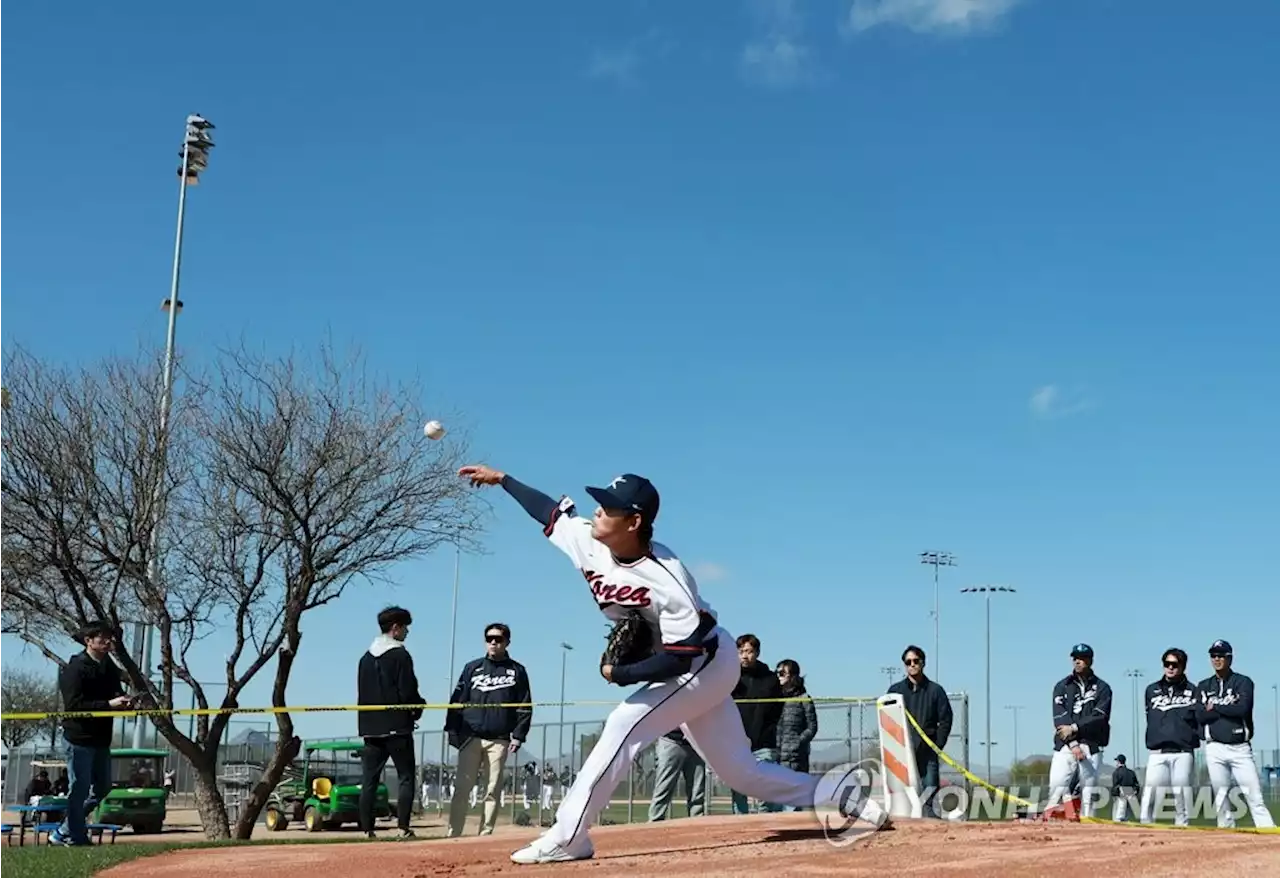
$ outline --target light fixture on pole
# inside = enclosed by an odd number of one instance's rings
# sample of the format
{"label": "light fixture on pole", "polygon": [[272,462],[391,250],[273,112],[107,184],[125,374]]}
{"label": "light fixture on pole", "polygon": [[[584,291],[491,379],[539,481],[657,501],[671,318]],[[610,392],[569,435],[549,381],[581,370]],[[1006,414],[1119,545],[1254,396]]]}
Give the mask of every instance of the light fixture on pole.
{"label": "light fixture on pole", "polygon": [[897,668],[890,666],[882,666],[879,671],[887,676],[890,687],[893,684],[897,675]]}
{"label": "light fixture on pole", "polygon": [[[174,360],[177,316],[184,304],[178,299],[187,187],[196,184],[201,173],[208,169],[209,151],[214,145],[208,133],[216,126],[197,114],[187,116],[178,175],[180,180],[176,234],[172,266],[170,295],[162,304],[162,310],[168,314],[162,390],[160,404],[157,458],[159,465],[152,507],[155,517],[151,524],[148,575],[149,582],[156,583],[159,577],[159,532],[164,515],[163,504],[164,473],[167,465],[168,437],[167,430],[172,401]],[[153,627],[145,623],[135,629],[135,638],[141,633],[142,677],[150,679],[150,659],[153,643]],[[134,719],[133,747],[141,748],[143,718],[139,716]]]}
{"label": "light fixture on pole", "polygon": [[1017,593],[1014,587],[985,585],[968,587],[959,590],[963,594],[980,594],[984,597],[986,608],[986,737],[985,743],[987,766],[987,777],[991,778],[992,771],[991,710],[991,598],[993,594],[1002,593]]}
{"label": "light fixture on pole", "polygon": [[1139,733],[1140,721],[1140,708],[1139,679],[1144,675],[1140,669],[1129,669],[1124,672],[1126,677],[1131,678],[1131,685],[1132,743],[1135,763],[1135,767],[1140,767]]}
{"label": "light fixture on pole", "polygon": [[[560,645],[562,649],[562,667],[559,718],[559,741],[558,758],[563,769],[564,748],[563,744],[564,732],[564,716],[566,693],[567,655],[574,648],[569,644],[563,641]],[[572,763],[572,757],[569,762]]]}
{"label": "light fixture on pole", "polygon": [[955,556],[949,552],[928,551],[920,553],[921,563],[934,566],[934,608],[932,612],[935,630],[934,651],[932,658],[932,677],[936,679],[939,675],[940,661],[940,590],[939,567],[944,566],[952,567],[957,566]]}
{"label": "light fixture on pole", "polygon": [[1018,750],[1019,746],[1018,717],[1019,710],[1025,709],[1023,705],[1006,705],[1005,709],[1011,711],[1013,715],[1013,764],[1016,768],[1019,758]]}

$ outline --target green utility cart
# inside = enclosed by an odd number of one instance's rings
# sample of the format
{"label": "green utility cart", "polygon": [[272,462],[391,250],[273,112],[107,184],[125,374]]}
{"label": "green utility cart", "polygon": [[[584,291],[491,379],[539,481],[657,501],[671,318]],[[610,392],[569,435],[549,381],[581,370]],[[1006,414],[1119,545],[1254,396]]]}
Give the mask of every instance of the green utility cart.
{"label": "green utility cart", "polygon": [[163,786],[164,766],[169,755],[167,750],[125,748],[111,750],[112,772],[112,790],[96,805],[95,822],[131,826],[136,834],[161,832],[167,813],[167,793]]}
{"label": "green utility cart", "polygon": [[[264,811],[264,821],[268,831],[283,831],[291,822],[301,820],[308,832],[339,829],[344,825],[359,822],[358,807],[362,784],[361,755],[365,745],[359,740],[304,742],[300,766],[297,761],[287,769],[283,778],[270,795]],[[374,815],[376,820],[391,816],[387,785],[379,782],[375,796]]]}

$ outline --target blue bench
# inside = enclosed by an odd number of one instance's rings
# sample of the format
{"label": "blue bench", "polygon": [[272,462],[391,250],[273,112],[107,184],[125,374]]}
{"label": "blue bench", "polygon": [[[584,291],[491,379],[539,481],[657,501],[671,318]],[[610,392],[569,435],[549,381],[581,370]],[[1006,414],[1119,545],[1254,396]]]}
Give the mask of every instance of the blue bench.
{"label": "blue bench", "polygon": [[[116,835],[123,828],[119,825],[99,823],[88,823],[85,828],[91,840],[97,839],[98,844],[102,844],[104,835],[109,832],[112,845],[116,840]],[[51,822],[38,824],[34,828],[34,837],[36,846],[40,844],[40,838],[42,834],[46,836],[46,844],[48,844],[48,836],[58,829],[61,824]]]}

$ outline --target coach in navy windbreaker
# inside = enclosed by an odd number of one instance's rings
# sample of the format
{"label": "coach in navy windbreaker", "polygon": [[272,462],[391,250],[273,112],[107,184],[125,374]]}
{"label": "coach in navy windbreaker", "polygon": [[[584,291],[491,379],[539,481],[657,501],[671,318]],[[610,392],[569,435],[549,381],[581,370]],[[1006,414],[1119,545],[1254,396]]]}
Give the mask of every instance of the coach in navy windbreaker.
{"label": "coach in navy windbreaker", "polygon": [[1073,726],[1073,733],[1066,739],[1055,735],[1054,751],[1077,744],[1087,744],[1094,754],[1109,744],[1112,697],[1112,688],[1089,668],[1079,674],[1073,673],[1055,683],[1053,693],[1054,727]]}
{"label": "coach in navy windbreaker", "polygon": [[1196,688],[1185,675],[1186,653],[1180,650],[1168,650],[1165,656],[1176,655],[1182,669],[1175,677],[1164,677],[1146,687],[1144,695],[1146,718],[1145,744],[1148,750],[1161,753],[1190,753],[1199,747],[1199,723],[1197,717],[1198,698]]}
{"label": "coach in navy windbreaker", "polygon": [[[1225,676],[1213,675],[1198,684],[1197,717],[1202,726],[1204,740],[1230,744],[1242,744],[1251,742],[1254,731],[1253,709],[1254,703],[1254,684],[1251,678],[1232,670]],[[1213,704],[1213,710],[1205,710],[1207,704]]]}

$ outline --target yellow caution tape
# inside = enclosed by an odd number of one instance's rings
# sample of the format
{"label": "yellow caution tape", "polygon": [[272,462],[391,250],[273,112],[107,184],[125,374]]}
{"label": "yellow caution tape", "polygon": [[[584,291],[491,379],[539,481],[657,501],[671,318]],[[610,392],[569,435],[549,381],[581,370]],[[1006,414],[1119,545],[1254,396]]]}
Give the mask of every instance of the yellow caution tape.
{"label": "yellow caution tape", "polygon": [[[376,712],[410,710],[452,710],[468,708],[520,708],[578,706],[615,706],[621,702],[606,700],[578,700],[574,701],[475,703],[303,706],[211,708],[151,708],[96,711],[17,712],[0,714],[2,721],[37,721],[70,718],[122,718],[144,716],[213,716],[227,714],[275,715],[279,714],[341,712]],[[753,699],[734,699],[739,704],[811,701],[817,704],[851,704],[874,703],[877,699],[862,697],[817,697],[805,696]]]}
{"label": "yellow caution tape", "polygon": [[[1032,803],[1004,791],[975,775],[943,752],[923,731],[911,713],[904,708],[904,713],[922,741],[926,744],[947,764],[971,782],[993,792],[1007,800],[1030,809],[1038,807]],[[1177,826],[1172,824],[1134,823],[1103,818],[1080,816],[1080,823],[1103,824],[1132,828],[1153,829],[1188,829],[1258,834],[1280,834],[1280,828],[1272,827],[1260,827]]]}

